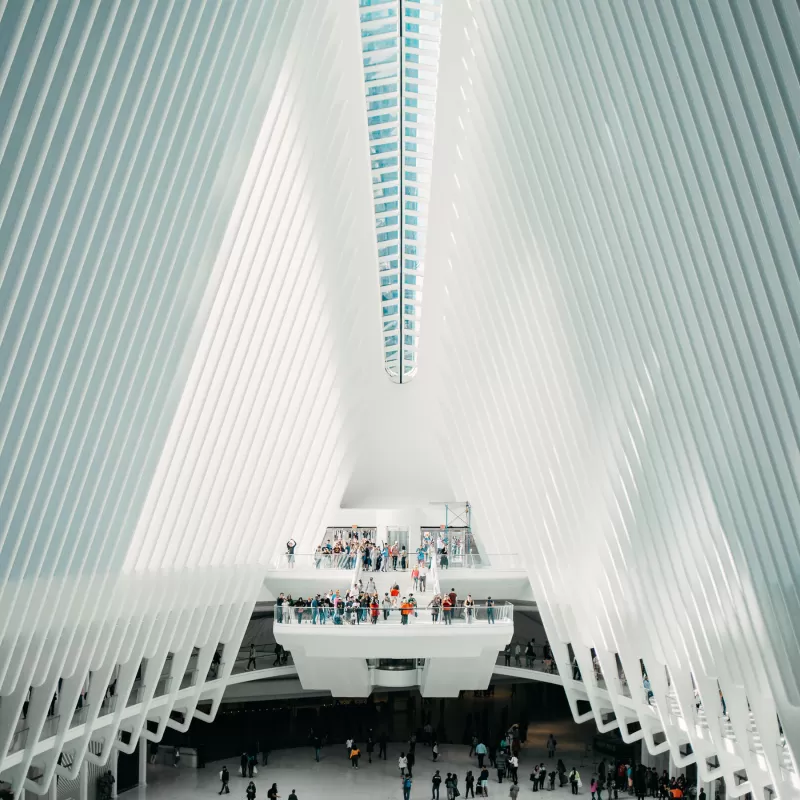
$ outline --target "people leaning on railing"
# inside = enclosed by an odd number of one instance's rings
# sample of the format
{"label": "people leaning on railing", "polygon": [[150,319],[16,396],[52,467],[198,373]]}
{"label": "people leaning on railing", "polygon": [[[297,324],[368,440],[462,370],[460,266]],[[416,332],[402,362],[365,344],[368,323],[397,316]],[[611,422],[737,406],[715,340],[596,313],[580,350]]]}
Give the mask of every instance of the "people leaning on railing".
{"label": "people leaning on railing", "polygon": [[[329,622],[335,625],[345,624],[360,625],[399,620],[400,624],[407,625],[411,620],[419,618],[422,610],[413,591],[402,597],[397,584],[381,598],[371,582],[373,590],[364,589],[360,581],[358,587],[348,591],[332,590],[309,597],[294,598],[281,592],[275,604],[275,620],[277,624],[296,623],[325,624]],[[456,619],[469,625],[478,620],[490,624],[496,624],[496,605],[492,597],[478,603],[469,595],[461,601],[452,588],[449,593],[436,594],[426,605],[424,618],[435,624],[452,625]]]}

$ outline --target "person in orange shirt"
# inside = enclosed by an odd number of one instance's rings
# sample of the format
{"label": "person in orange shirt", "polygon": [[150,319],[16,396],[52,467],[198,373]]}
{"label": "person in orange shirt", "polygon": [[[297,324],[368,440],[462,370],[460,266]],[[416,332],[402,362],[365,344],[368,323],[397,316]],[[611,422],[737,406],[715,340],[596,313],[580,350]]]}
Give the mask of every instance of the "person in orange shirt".
{"label": "person in orange shirt", "polygon": [[379,613],[379,606],[377,600],[377,596],[374,596],[370,604],[371,620],[372,624],[377,624]]}
{"label": "person in orange shirt", "polygon": [[398,607],[400,591],[399,587],[396,583],[390,590],[391,601],[394,608]]}
{"label": "person in orange shirt", "polygon": [[403,625],[408,625],[408,618],[410,613],[413,609],[413,605],[404,598],[401,607],[401,621]]}

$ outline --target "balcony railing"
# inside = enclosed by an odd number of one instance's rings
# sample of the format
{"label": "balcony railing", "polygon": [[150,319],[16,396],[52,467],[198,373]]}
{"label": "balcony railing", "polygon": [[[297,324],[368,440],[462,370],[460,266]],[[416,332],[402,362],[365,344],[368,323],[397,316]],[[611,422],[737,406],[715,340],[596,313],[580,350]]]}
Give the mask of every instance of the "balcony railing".
{"label": "balcony railing", "polygon": [[117,699],[117,695],[106,695],[101,705],[99,716],[101,716],[109,714],[113,714],[116,708]]}
{"label": "balcony railing", "polygon": [[355,568],[358,557],[356,553],[328,553],[294,554],[282,553],[273,560],[272,569],[301,569],[305,570],[312,569],[327,569],[350,570]]}
{"label": "balcony railing", "polygon": [[138,704],[140,702],[144,692],[145,686],[141,681],[136,681],[132,688],[127,701],[126,706],[130,706]]}
{"label": "balcony railing", "polygon": [[171,688],[172,678],[168,675],[162,675],[157,682],[154,694],[154,697],[158,697],[169,694]]}
{"label": "balcony railing", "polygon": [[196,685],[197,681],[197,676],[198,672],[197,669],[193,669],[184,673],[183,677],[181,681],[180,689],[185,689],[190,687]]}
{"label": "balcony railing", "polygon": [[88,718],[89,707],[88,704],[84,704],[83,706],[75,711],[70,722],[70,728],[75,727],[86,722]]}
{"label": "balcony railing", "polygon": [[276,624],[330,624],[342,626],[417,625],[469,626],[484,627],[495,624],[513,624],[513,604],[503,603],[492,606],[478,605],[468,608],[461,606],[448,610],[432,607],[404,609],[397,607],[372,609],[364,607],[356,609],[341,607],[335,610],[331,608],[291,607],[283,606],[276,609]]}
{"label": "balcony railing", "polygon": [[26,745],[29,731],[29,728],[25,727],[15,732],[12,738],[8,753],[11,754],[23,749]]}
{"label": "balcony railing", "polygon": [[520,555],[513,553],[492,554],[488,553],[461,553],[453,555],[436,554],[439,570],[458,569],[488,569],[500,571],[519,571],[523,569]]}

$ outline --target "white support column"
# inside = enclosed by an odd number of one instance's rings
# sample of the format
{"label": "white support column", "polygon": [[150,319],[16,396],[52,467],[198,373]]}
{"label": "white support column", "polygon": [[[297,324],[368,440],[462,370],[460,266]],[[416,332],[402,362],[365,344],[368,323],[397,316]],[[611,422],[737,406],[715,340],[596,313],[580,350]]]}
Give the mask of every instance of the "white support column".
{"label": "white support column", "polygon": [[119,751],[115,746],[112,750],[109,760],[109,768],[111,771],[114,780],[112,784],[111,795],[112,799],[117,797],[117,784],[118,762]]}
{"label": "white support column", "polygon": [[57,800],[58,792],[58,775],[54,774],[50,783],[47,796],[48,800]]}
{"label": "white support column", "polygon": [[138,783],[139,786],[146,786],[149,743],[145,735],[141,735],[139,742],[139,760],[138,764],[139,768]]}
{"label": "white support column", "polygon": [[676,764],[671,749],[669,752],[669,758],[668,773],[670,778],[675,777],[676,779],[679,775],[679,770]]}
{"label": "white support column", "polygon": [[88,800],[88,763],[85,758],[79,770],[79,800]]}

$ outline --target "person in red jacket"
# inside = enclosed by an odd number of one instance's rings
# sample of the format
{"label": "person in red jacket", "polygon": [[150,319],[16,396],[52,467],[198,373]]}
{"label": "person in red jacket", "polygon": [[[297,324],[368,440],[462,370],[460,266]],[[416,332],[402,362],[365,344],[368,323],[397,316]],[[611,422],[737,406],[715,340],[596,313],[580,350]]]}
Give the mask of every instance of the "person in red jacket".
{"label": "person in red jacket", "polygon": [[442,605],[443,616],[445,624],[452,624],[452,603],[449,596],[445,595]]}
{"label": "person in red jacket", "polygon": [[377,624],[379,613],[379,607],[376,596],[375,598],[374,596],[370,604],[370,608],[371,620],[372,624]]}

